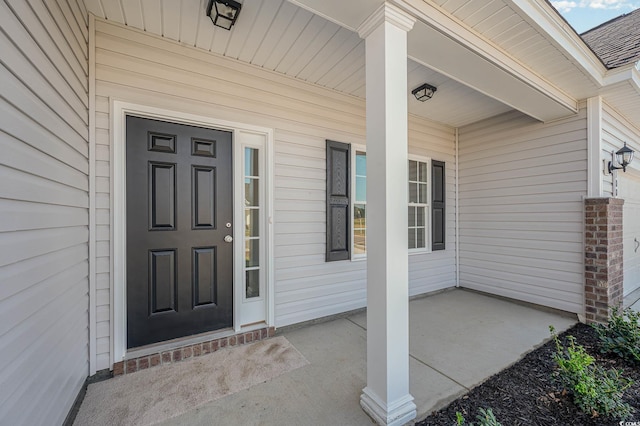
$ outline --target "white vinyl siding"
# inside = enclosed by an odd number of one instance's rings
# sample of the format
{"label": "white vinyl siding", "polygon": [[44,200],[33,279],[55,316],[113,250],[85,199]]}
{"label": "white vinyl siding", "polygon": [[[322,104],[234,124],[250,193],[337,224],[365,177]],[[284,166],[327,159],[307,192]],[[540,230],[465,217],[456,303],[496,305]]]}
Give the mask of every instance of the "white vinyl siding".
{"label": "white vinyl siding", "polygon": [[541,123],[515,112],[509,113],[462,128],[459,132],[460,195],[460,286],[577,313],[583,312],[584,265],[583,260],[583,198],[586,194],[587,182],[587,132],[585,111],[581,110],[578,115],[548,124]]}
{"label": "white vinyl siding", "polygon": [[[97,143],[104,148],[104,162],[108,161],[109,133],[109,97],[121,100],[275,129],[274,189],[275,301],[275,326],[282,326],[363,307],[366,303],[366,262],[325,262],[326,202],[326,178],[325,139],[360,145],[365,144],[365,104],[363,100],[319,87],[198,49],[184,46],[172,41],[97,19],[96,50],[96,103]],[[453,209],[448,212],[451,219],[448,250],[432,257],[417,255],[410,258],[411,295],[455,285],[455,263]],[[447,173],[453,173],[454,129],[411,116],[410,121],[410,152],[451,162]],[[98,284],[98,316],[108,308],[109,223],[98,223],[98,260],[98,272],[103,278]],[[103,162],[97,184],[100,217],[108,218],[109,180],[109,164]],[[99,344],[108,340],[107,333],[98,345],[101,360],[108,360],[108,345]],[[453,206],[453,175],[449,175],[451,202]]]}
{"label": "white vinyl siding", "polygon": [[9,0],[0,4],[0,49],[2,53],[0,111],[0,209],[0,347],[2,368],[0,372],[0,411],[3,424],[54,425],[63,423],[89,372],[89,285],[88,246],[89,242],[88,77],[88,41],[87,16],[75,0],[63,0],[55,2]]}
{"label": "white vinyl siding", "polygon": [[[603,101],[602,116],[602,156],[605,167],[612,158],[611,153],[619,150],[625,143],[636,152],[634,160],[628,169],[634,170],[640,174],[640,129],[632,125],[615,110]],[[603,174],[603,196],[608,197],[617,197],[615,175],[619,176],[623,173],[621,170],[612,174]]]}

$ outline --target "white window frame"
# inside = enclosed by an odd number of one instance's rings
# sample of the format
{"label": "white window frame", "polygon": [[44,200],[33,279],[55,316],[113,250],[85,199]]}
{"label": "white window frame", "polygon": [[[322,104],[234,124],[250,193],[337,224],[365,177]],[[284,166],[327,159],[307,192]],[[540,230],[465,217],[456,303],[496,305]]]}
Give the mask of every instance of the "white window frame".
{"label": "white window frame", "polygon": [[[236,241],[242,242],[234,245],[234,255],[237,260],[234,264],[235,269],[234,284],[234,326],[236,332],[247,326],[267,322],[269,306],[265,301],[269,296],[268,279],[269,264],[267,240],[270,227],[266,226],[267,222],[267,180],[267,154],[268,142],[261,133],[248,130],[236,130],[236,145],[234,153],[235,163],[235,175],[240,183],[234,185],[236,199],[241,200],[242,209],[236,202],[234,212],[234,222],[239,224]],[[258,242],[259,257],[258,261],[259,279],[259,296],[246,298],[246,277],[245,250],[246,244],[249,239],[245,235],[245,177],[245,148],[257,149],[258,153],[258,164],[259,172],[257,177],[259,192],[259,233]]]}
{"label": "white window frame", "polygon": [[[425,247],[419,248],[408,249],[409,255],[417,254],[432,253],[432,219],[431,221],[432,213],[432,159],[429,157],[409,154],[408,161],[415,161],[427,164],[427,203],[413,203],[409,201],[409,168],[407,168],[407,177],[406,181],[407,185],[407,215],[409,206],[420,206],[425,207]],[[409,228],[407,226],[407,233]]]}

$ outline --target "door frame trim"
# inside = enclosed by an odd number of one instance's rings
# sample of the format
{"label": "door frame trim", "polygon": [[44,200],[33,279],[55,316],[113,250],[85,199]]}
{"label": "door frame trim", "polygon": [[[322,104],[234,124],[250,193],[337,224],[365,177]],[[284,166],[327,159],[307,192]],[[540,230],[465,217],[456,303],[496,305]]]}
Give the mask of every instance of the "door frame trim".
{"label": "door frame trim", "polygon": [[[233,135],[233,156],[237,156],[238,139],[244,133],[265,136],[266,169],[265,174],[266,200],[265,223],[267,231],[265,244],[266,248],[266,326],[273,326],[275,321],[274,305],[273,214],[274,181],[273,176],[273,129],[224,120],[178,111],[166,109],[110,98],[111,173],[110,184],[110,220],[111,296],[110,306],[111,320],[110,364],[123,361],[127,352],[126,338],[127,334],[126,301],[126,122],[126,115],[163,120],[174,123],[192,125],[230,131]],[[239,261],[234,251],[234,261],[233,274],[234,278],[233,327],[236,333],[242,331],[239,316],[242,299],[237,297],[240,277],[237,272]],[[234,168],[233,175],[234,217],[238,217],[238,210],[242,205],[237,188],[241,183],[237,177],[238,170]],[[242,226],[235,226],[234,231],[234,241],[242,241]]]}

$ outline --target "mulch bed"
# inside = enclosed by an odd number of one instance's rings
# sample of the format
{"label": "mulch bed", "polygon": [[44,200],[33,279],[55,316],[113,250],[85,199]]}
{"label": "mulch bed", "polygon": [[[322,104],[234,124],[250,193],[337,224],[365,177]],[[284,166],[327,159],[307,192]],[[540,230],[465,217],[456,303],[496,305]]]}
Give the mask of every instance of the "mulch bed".
{"label": "mulch bed", "polygon": [[[529,353],[520,361],[492,377],[460,398],[415,425],[420,426],[429,426],[433,425],[452,426],[456,424],[456,412],[461,412],[468,422],[478,423],[476,418],[480,408],[491,408],[497,419],[504,426],[514,426],[525,425],[529,426],[574,425],[586,426],[595,425],[619,425],[621,421],[610,418],[596,417],[580,412],[569,394],[564,393],[560,385],[552,376],[555,366],[552,356],[555,351],[555,343],[551,341]],[[615,368],[623,371],[623,375],[633,380],[634,384],[625,391],[624,400],[636,410],[625,422],[637,422],[640,426],[640,367],[613,355],[600,354],[597,335],[590,325],[578,324],[560,336],[563,343],[567,347],[566,335],[573,335],[576,339],[576,343],[583,346],[600,363],[607,368]]]}

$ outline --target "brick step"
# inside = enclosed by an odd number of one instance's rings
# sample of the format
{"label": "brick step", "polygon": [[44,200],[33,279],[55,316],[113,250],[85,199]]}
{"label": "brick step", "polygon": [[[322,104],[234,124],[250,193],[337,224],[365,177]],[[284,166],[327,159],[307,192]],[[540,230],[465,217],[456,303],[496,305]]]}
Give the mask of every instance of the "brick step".
{"label": "brick step", "polygon": [[245,332],[230,336],[219,338],[196,344],[192,344],[185,346],[115,363],[113,370],[113,375],[115,376],[132,373],[138,371],[162,365],[173,363],[214,352],[220,349],[246,344],[266,339],[275,335],[275,327],[266,327],[249,332]]}

